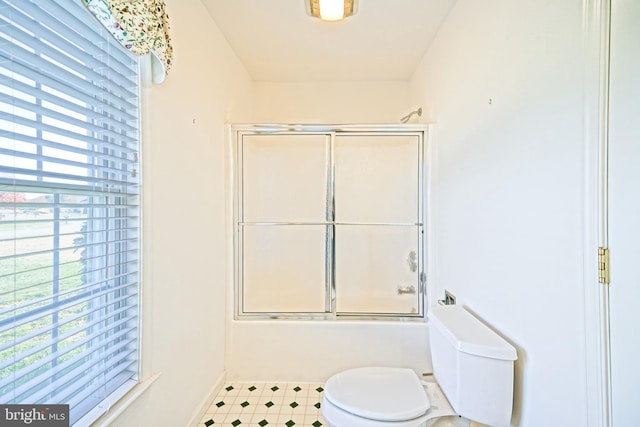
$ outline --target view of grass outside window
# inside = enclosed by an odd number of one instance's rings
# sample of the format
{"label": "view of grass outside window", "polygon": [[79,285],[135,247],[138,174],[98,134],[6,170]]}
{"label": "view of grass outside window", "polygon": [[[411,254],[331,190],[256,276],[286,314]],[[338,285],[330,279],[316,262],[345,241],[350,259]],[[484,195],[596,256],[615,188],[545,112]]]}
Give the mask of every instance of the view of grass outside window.
{"label": "view of grass outside window", "polygon": [[[14,307],[25,307],[14,311],[12,321],[15,327],[0,333],[0,342],[4,343],[3,348],[17,337],[25,337],[36,331],[44,331],[40,335],[16,344],[0,353],[0,362],[3,366],[12,361],[14,353],[26,355],[0,371],[0,380],[11,378],[11,374],[55,354],[57,347],[73,345],[87,335],[82,326],[86,323],[81,314],[84,306],[72,306],[64,310],[55,310],[45,316],[32,320],[26,316],[38,306],[44,307],[51,303],[55,294],[59,302],[62,295],[78,294],[83,284],[84,265],[82,245],[83,239],[82,230],[85,226],[87,215],[82,208],[49,208],[55,198],[60,199],[60,195],[4,192],[0,194],[0,200],[4,207],[0,213],[0,295],[0,309],[4,312]],[[23,383],[49,369],[50,363],[45,363],[23,379]],[[9,383],[0,389],[0,396],[15,389],[15,383]],[[51,336],[71,336],[65,341],[51,343]],[[78,326],[81,330],[70,335]],[[62,222],[56,221],[60,217],[64,218]],[[21,314],[24,320],[18,321]],[[66,357],[72,357],[71,351]],[[21,210],[20,205],[26,205]]]}
{"label": "view of grass outside window", "polygon": [[81,0],[48,0],[44,2],[0,0],[0,404],[69,404],[72,425],[85,416],[94,419],[104,411],[94,409],[106,400],[105,409],[114,403],[114,395],[120,395],[137,383],[139,367],[139,137],[139,81],[137,60],[119,46],[86,9]]}

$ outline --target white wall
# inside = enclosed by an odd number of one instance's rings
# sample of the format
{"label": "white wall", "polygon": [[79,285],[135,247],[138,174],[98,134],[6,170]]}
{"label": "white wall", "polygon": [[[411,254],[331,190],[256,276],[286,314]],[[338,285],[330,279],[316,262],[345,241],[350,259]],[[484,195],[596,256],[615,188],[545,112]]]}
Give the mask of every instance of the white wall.
{"label": "white wall", "polygon": [[428,329],[425,323],[330,321],[237,321],[232,324],[227,371],[229,378],[248,381],[303,381],[322,382],[341,370],[363,366],[388,366],[412,368],[419,373],[432,371],[428,348]]}
{"label": "white wall", "polygon": [[[430,278],[439,298],[445,288],[519,348],[514,425],[535,427],[549,425],[586,425],[582,275],[583,108],[581,2],[541,0],[459,0],[410,82],[252,83],[199,0],[167,0],[176,55],[175,65],[165,84],[149,89],[151,132],[145,136],[144,164],[145,198],[145,295],[144,375],[161,372],[159,379],[113,423],[123,427],[145,425],[182,426],[190,419],[224,372],[225,312],[225,289],[231,289],[226,248],[225,157],[224,122],[393,122],[419,106],[425,107],[425,121],[435,121],[433,138],[436,175],[433,246],[436,270]],[[311,380],[328,375],[321,368],[330,356],[343,355],[336,346],[361,342],[362,350],[352,353],[346,365],[356,362],[422,365],[427,350],[425,325],[323,325],[309,338],[309,324],[285,323],[234,324],[226,362],[231,378],[258,378],[265,353],[273,373],[288,378],[293,374],[272,363],[297,359]],[[256,343],[270,345],[262,354]],[[250,109],[255,86],[255,111]]]}
{"label": "white wall", "polygon": [[516,389],[513,426],[587,426],[583,279],[582,275],[584,211],[584,69],[582,20],[582,1],[500,0],[458,0],[412,79],[413,102],[425,105],[425,121],[433,121],[432,145],[435,178],[433,198],[433,244],[436,269],[429,285],[439,298],[447,288],[465,305],[517,347]]}
{"label": "white wall", "polygon": [[216,383],[224,374],[226,263],[225,150],[225,121],[249,121],[252,113],[252,82],[199,0],[167,0],[167,7],[175,51],[174,66],[163,84],[150,87],[146,92],[145,112],[147,133],[143,138],[144,231],[143,272],[143,373],[145,377],[160,372],[159,379],[112,423],[120,427],[157,426],[185,426],[198,411]]}
{"label": "white wall", "polygon": [[640,235],[640,199],[639,195],[640,169],[638,165],[640,154],[640,82],[640,2],[633,0],[614,0],[612,4],[611,35],[611,73],[608,153],[609,157],[608,188],[607,244],[611,254],[611,283],[609,287],[610,342],[611,350],[610,364],[612,410],[611,417],[613,426],[637,424],[638,399],[628,398],[635,395],[640,373],[636,366],[640,349],[640,341],[637,337],[637,329],[640,324],[640,312],[637,305],[640,300],[640,266],[638,262]]}
{"label": "white wall", "polygon": [[409,103],[409,82],[361,82],[255,82],[256,105],[255,110],[255,121],[265,123],[398,123],[399,119],[414,109]]}

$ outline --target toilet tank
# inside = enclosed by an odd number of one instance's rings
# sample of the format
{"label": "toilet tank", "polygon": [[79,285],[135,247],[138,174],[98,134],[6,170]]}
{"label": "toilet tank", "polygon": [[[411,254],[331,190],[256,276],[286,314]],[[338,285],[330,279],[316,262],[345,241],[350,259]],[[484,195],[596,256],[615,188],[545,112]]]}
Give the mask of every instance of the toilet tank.
{"label": "toilet tank", "polygon": [[496,427],[510,425],[513,397],[514,361],[518,358],[515,348],[461,306],[453,305],[432,307],[428,313],[431,351],[434,376],[456,413],[471,420]]}

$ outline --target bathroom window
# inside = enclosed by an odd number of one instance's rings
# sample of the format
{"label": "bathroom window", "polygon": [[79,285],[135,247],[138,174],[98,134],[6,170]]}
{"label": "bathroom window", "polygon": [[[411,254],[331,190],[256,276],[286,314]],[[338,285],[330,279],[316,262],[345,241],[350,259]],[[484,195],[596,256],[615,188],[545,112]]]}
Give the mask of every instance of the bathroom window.
{"label": "bathroom window", "polygon": [[20,1],[0,0],[0,114],[0,404],[69,404],[70,425],[83,418],[88,425],[137,382],[139,358],[138,306],[139,284],[139,224],[138,103],[139,85],[138,60],[127,53],[94,19],[80,0]]}
{"label": "bathroom window", "polygon": [[338,129],[304,126],[293,131],[272,125],[268,128],[233,127],[236,162],[235,246],[236,300],[236,317],[315,318],[351,317],[421,317],[423,313],[424,266],[423,153],[424,128],[351,127]]}

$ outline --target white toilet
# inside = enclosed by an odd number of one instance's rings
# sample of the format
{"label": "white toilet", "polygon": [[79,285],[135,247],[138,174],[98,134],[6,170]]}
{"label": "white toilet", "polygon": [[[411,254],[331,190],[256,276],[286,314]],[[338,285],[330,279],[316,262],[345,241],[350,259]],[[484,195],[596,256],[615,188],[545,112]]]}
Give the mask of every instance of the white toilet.
{"label": "white toilet", "polygon": [[428,315],[434,380],[428,381],[421,380],[413,370],[403,368],[369,367],[350,369],[332,376],[325,384],[321,412],[330,427],[426,427],[440,417],[458,415],[467,419],[494,427],[509,426],[511,418],[513,395],[514,362],[517,358],[516,349],[462,307],[457,305],[431,307]]}

